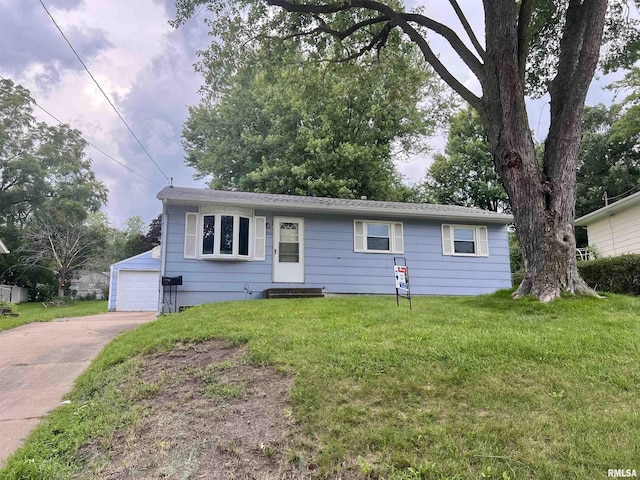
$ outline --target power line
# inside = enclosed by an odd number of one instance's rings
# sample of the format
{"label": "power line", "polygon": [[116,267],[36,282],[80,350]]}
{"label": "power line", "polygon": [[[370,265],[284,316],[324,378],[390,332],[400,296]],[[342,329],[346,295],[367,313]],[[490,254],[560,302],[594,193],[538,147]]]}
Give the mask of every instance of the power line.
{"label": "power line", "polygon": [[615,199],[625,196],[636,190],[640,189],[640,185],[636,185],[627,191],[615,196],[611,197],[607,197],[607,198],[609,201]]}
{"label": "power line", "polygon": [[[109,154],[103,150],[92,143],[83,136],[81,136],[86,143],[119,165],[125,168],[135,175],[144,180],[160,188],[163,188],[163,186],[145,177],[131,168],[125,164],[119,161]],[[65,123],[52,114],[34,100],[33,104],[60,124]],[[7,80],[7,79],[0,74],[0,79]]]}
{"label": "power line", "polygon": [[122,116],[114,105],[81,58],[66,36],[53,17],[43,2],[43,0],[39,0],[43,8],[68,45],[93,81],[120,119],[148,157],[162,174],[168,182],[172,182],[169,178],[150,154]]}

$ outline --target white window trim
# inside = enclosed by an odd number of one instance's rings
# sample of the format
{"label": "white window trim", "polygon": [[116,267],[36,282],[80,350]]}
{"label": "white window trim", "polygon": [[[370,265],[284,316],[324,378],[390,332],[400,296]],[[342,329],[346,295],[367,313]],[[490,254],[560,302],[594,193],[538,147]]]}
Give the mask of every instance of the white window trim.
{"label": "white window trim", "polygon": [[[442,254],[446,256],[477,257],[489,257],[488,238],[488,230],[486,226],[472,225],[448,224],[442,224],[441,228],[442,238]],[[455,243],[454,232],[456,228],[472,229],[474,237],[473,240],[475,253],[459,253],[455,252]]]}
{"label": "white window trim", "polygon": [[[371,220],[364,220],[356,219],[354,222],[354,252],[365,253],[388,254],[400,254],[404,253],[404,245],[403,222]],[[367,248],[367,224],[387,225],[389,229],[389,250],[376,250]]]}
{"label": "white window trim", "polygon": [[[187,212],[185,219],[184,254],[185,259],[228,261],[244,261],[265,260],[265,233],[266,217],[249,214],[246,209],[233,211],[227,208],[217,211],[211,208],[205,208],[197,212]],[[233,216],[233,254],[220,254],[220,237],[222,216]],[[203,253],[204,216],[215,216],[213,247],[213,253],[209,254]],[[239,255],[240,241],[240,218],[245,218],[249,220],[248,255]],[[194,248],[190,249],[186,246],[195,244]],[[195,222],[195,235],[193,232],[193,222]]]}

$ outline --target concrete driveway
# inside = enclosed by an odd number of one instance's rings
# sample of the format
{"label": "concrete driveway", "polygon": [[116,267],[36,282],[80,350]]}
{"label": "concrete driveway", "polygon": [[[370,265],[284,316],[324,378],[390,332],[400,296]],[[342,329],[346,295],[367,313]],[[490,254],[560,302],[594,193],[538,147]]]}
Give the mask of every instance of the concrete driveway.
{"label": "concrete driveway", "polygon": [[0,466],[21,444],[24,439],[44,415],[59,405],[63,395],[71,390],[77,377],[86,369],[103,347],[120,333],[155,319],[155,312],[127,312],[123,313],[108,313],[90,316],[62,319],[51,322],[33,323],[9,330],[0,332]]}

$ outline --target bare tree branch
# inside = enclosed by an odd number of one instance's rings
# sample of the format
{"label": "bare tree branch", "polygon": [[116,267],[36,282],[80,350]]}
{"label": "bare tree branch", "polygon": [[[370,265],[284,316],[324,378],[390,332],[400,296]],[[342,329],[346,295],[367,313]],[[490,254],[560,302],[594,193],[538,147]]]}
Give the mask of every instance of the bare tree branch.
{"label": "bare tree branch", "polygon": [[462,24],[465,31],[469,37],[472,43],[483,60],[484,60],[486,53],[484,49],[477,39],[477,38],[466,17],[459,6],[457,0],[449,0],[460,21]]}
{"label": "bare tree branch", "polygon": [[341,4],[326,4],[314,5],[293,3],[287,0],[266,0],[269,5],[278,6],[290,12],[314,14],[331,14],[358,8],[369,9],[380,13],[394,24],[400,27],[421,50],[425,59],[450,87],[476,108],[480,108],[480,98],[474,94],[459,81],[440,61],[431,48],[422,34],[410,24],[414,23],[427,28],[444,37],[464,62],[476,76],[482,85],[484,78],[484,67],[474,54],[467,48],[455,32],[449,27],[422,15],[397,12],[389,6],[373,0],[354,0]]}

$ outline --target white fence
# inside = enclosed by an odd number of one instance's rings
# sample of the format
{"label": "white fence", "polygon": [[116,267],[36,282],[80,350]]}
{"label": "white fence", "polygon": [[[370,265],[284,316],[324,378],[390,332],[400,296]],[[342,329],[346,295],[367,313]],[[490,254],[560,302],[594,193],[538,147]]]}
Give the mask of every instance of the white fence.
{"label": "white fence", "polygon": [[20,303],[28,301],[28,290],[22,287],[5,285],[0,285],[0,301],[12,303]]}

